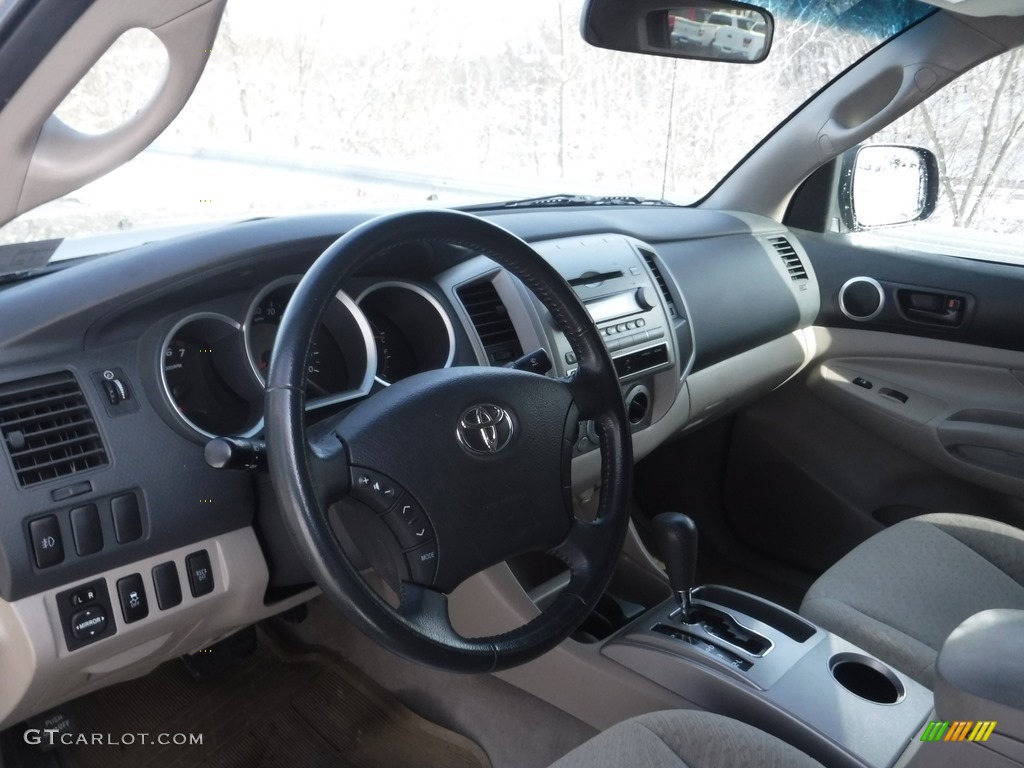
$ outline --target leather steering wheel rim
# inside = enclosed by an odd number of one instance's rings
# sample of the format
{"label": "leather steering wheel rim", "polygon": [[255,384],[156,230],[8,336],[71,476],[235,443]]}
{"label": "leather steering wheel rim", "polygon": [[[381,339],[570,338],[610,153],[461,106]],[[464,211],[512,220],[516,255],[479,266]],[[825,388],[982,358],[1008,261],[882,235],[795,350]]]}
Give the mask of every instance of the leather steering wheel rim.
{"label": "leather steering wheel rim", "polygon": [[[632,487],[632,444],[615,368],[587,311],[566,281],[524,241],[500,227],[470,214],[444,210],[427,210],[383,216],[356,227],[326,249],[299,283],[282,318],[272,354],[265,395],[267,453],[272,482],[286,526],[309,571],[327,597],[365,634],[403,657],[435,667],[460,671],[487,672],[523,664],[559,644],[587,617],[609,582],[627,529]],[[547,308],[577,356],[580,365],[571,380],[562,381],[516,371],[485,369],[484,387],[491,378],[503,384],[568,387],[579,417],[593,420],[600,438],[602,463],[599,508],[592,523],[571,517],[564,539],[546,550],[568,566],[571,580],[555,601],[531,621],[509,632],[491,637],[463,638],[450,627],[445,594],[422,585],[402,583],[399,608],[392,607],[367,584],[343,550],[328,520],[329,499],[349,490],[341,474],[349,468],[344,418],[336,431],[312,442],[305,423],[306,353],[328,305],[343,283],[371,260],[392,249],[411,243],[451,244],[488,257],[521,280]],[[461,368],[433,376],[433,388],[443,391],[447,381],[471,381],[474,369]]]}

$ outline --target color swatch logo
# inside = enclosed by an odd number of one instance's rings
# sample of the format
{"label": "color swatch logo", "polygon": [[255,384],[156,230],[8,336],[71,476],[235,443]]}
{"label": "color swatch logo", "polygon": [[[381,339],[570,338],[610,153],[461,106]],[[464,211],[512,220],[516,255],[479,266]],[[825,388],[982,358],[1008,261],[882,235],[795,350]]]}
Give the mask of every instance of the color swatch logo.
{"label": "color swatch logo", "polygon": [[921,737],[922,742],[936,742],[940,741],[961,742],[966,741],[983,742],[988,740],[997,724],[997,721],[931,721],[924,730]]}

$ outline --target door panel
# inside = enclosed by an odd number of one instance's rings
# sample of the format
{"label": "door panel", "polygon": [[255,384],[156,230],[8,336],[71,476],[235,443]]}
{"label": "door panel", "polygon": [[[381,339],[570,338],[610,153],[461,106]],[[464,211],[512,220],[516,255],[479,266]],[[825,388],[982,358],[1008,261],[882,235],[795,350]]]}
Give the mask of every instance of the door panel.
{"label": "door panel", "polygon": [[[817,356],[805,374],[743,412],[737,420],[729,458],[725,505],[730,526],[746,545],[800,567],[820,572],[868,536],[906,517],[932,512],[957,512],[981,515],[1024,527],[1024,385],[1018,372],[1024,370],[1024,353],[877,332],[816,328]],[[905,402],[886,391],[907,396]]]}
{"label": "door panel", "polygon": [[[735,534],[750,547],[818,573],[871,534],[904,518],[930,512],[959,512],[991,517],[1024,528],[1024,283],[1024,267],[956,258],[941,254],[869,246],[840,235],[799,232],[821,287],[821,310],[814,333],[814,359],[802,375],[738,415],[727,467],[726,516]],[[840,296],[844,285],[857,276],[871,277],[882,293],[878,311],[872,311],[870,289],[862,293],[868,319],[855,320],[842,310]],[[950,313],[944,303],[948,297],[964,299]]]}
{"label": "door panel", "polygon": [[[821,234],[799,231],[799,237],[812,263],[820,287],[821,305],[818,325],[833,328],[874,330],[1011,350],[1024,351],[1024,267],[953,257],[939,251],[923,252],[866,247],[863,234],[855,245],[848,237],[829,233]],[[840,308],[839,296],[843,286],[852,278],[870,277],[881,285],[885,298],[879,314],[866,321],[851,320]],[[952,323],[942,312],[931,312],[912,306],[916,295],[928,300],[928,294],[937,297],[961,297],[964,301],[963,313]]]}

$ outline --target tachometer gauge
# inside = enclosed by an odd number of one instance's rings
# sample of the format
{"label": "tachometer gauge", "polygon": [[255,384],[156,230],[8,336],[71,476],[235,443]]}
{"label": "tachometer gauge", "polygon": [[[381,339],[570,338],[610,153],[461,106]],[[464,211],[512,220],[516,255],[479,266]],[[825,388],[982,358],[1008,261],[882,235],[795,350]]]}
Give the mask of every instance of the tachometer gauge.
{"label": "tachometer gauge", "polygon": [[[253,310],[248,334],[249,352],[258,375],[265,382],[272,351],[281,319],[294,290],[295,284],[285,284],[274,288],[260,299]],[[349,380],[348,369],[339,345],[322,325],[315,335],[307,357],[307,396],[314,398],[329,396],[345,390]]]}
{"label": "tachometer gauge", "polygon": [[193,428],[209,436],[232,435],[242,434],[253,427],[259,416],[250,402],[238,394],[223,372],[237,360],[240,350],[237,344],[237,324],[233,325],[228,319],[215,316],[194,317],[179,325],[169,336],[164,346],[162,360],[162,377],[168,397],[178,414]]}

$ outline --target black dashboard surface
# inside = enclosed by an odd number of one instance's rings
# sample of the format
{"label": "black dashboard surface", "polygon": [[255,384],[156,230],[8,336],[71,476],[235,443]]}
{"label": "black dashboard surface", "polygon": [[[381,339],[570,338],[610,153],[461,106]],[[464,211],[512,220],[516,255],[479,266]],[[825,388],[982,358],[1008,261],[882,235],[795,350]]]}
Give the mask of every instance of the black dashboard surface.
{"label": "black dashboard surface", "polygon": [[[54,373],[71,372],[81,387],[106,454],[105,464],[22,487],[16,479],[10,459],[11,428],[0,425],[7,439],[6,470],[0,470],[0,492],[5,500],[5,513],[0,520],[0,598],[14,600],[253,523],[260,485],[249,474],[214,471],[203,461],[205,438],[175,414],[166,390],[161,392],[161,369],[171,332],[190,316],[217,315],[243,327],[259,292],[278,279],[301,275],[330,242],[371,216],[352,214],[256,220],[238,223],[89,260],[46,276],[5,287],[0,294],[0,388]],[[531,242],[617,232],[645,242],[658,255],[671,300],[688,309],[697,343],[696,359],[705,366],[810,323],[787,280],[773,266],[758,238],[786,231],[766,220],[763,232],[754,232],[745,220],[722,213],[675,208],[495,212],[488,218]],[[436,278],[475,256],[460,249],[412,244],[379,260],[343,290],[354,298],[377,284],[400,280],[428,296],[451,320],[451,365],[476,364],[478,358],[466,327],[458,321],[454,297],[441,289]],[[80,555],[72,511],[89,504],[97,506],[103,547]],[[121,541],[111,504],[128,493],[138,500],[142,535]],[[63,552],[60,561],[42,568],[33,547],[59,539]],[[129,404],[108,403],[104,380],[115,376],[129,388]],[[254,406],[259,408],[259,381],[249,378]]]}

